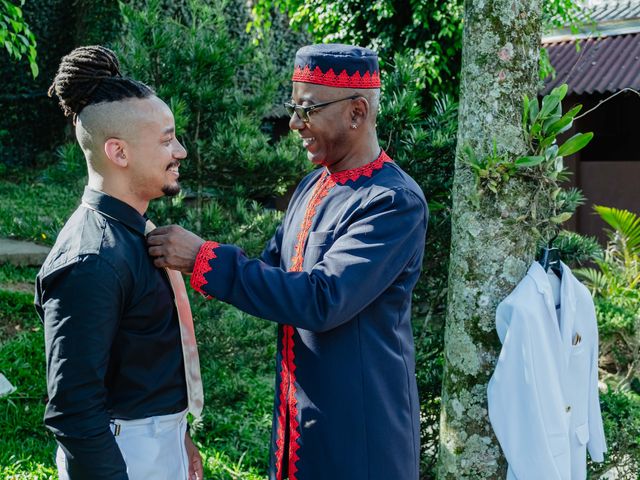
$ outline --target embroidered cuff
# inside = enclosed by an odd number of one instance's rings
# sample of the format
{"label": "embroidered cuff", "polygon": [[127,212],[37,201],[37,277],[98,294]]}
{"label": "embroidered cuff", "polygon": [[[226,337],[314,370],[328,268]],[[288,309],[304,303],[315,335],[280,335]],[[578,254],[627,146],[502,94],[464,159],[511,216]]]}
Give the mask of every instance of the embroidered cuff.
{"label": "embroidered cuff", "polygon": [[196,257],[196,258],[190,283],[193,288],[207,298],[212,298],[210,295],[203,291],[203,288],[207,283],[204,275],[213,269],[212,268],[209,261],[217,257],[214,251],[220,245],[216,242],[210,241],[206,241],[201,247]]}

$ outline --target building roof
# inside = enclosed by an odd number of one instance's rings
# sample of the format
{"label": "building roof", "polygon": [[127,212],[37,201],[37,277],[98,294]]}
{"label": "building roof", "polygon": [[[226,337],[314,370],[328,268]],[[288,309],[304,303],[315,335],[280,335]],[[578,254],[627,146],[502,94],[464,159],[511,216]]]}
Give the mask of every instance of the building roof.
{"label": "building roof", "polygon": [[576,41],[565,41],[546,43],[551,63],[556,71],[556,78],[547,82],[542,93],[546,94],[554,87],[564,83],[569,85],[569,94],[587,94],[615,92],[625,88],[633,88],[640,91],[640,33],[583,39],[579,40],[580,48],[576,49]]}
{"label": "building roof", "polygon": [[640,0],[624,0],[620,1],[612,0],[595,0],[590,3],[590,8],[588,7],[589,14],[582,17],[586,20],[598,23],[613,21],[619,21],[640,18]]}
{"label": "building roof", "polygon": [[601,36],[619,35],[640,32],[640,0],[590,0],[584,6],[582,12],[577,15],[578,19],[582,24],[577,31],[567,27],[552,30],[543,36],[543,43],[556,42]]}

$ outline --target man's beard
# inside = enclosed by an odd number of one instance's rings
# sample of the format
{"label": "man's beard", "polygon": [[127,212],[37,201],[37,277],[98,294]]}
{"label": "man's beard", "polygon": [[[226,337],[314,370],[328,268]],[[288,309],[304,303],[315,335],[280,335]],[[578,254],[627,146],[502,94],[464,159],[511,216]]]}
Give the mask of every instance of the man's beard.
{"label": "man's beard", "polygon": [[177,195],[181,190],[180,184],[176,182],[175,184],[171,185],[164,185],[162,188],[162,192],[163,192],[165,196],[171,197]]}

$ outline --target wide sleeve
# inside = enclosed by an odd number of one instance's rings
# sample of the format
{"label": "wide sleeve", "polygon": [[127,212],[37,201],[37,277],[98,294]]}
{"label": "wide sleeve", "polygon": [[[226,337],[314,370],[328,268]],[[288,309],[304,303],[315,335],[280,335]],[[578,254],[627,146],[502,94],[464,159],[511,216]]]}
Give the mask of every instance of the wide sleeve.
{"label": "wide sleeve", "polygon": [[326,331],[352,319],[385,291],[412,262],[422,256],[427,226],[427,214],[425,202],[412,192],[404,189],[389,189],[377,195],[353,214],[343,234],[336,238],[322,259],[305,272],[288,272],[259,260],[247,258],[240,248],[230,245],[218,245],[211,242],[205,243],[199,252],[191,283],[200,292],[231,304],[250,314],[281,323],[317,332]]}
{"label": "wide sleeve", "polygon": [[128,478],[124,460],[109,427],[110,416],[106,408],[106,396],[105,377],[109,362],[111,346],[116,332],[124,303],[126,290],[114,268],[97,255],[87,255],[74,264],[53,272],[38,282],[38,309],[44,323],[47,372],[47,384],[49,400],[45,414],[45,424],[55,435],[57,441],[66,454],[69,474],[75,480],[123,480]]}
{"label": "wide sleeve", "polygon": [[496,367],[488,386],[488,407],[490,422],[511,469],[518,480],[561,480],[562,478],[555,464],[542,416],[541,405],[546,397],[544,392],[539,391],[537,384],[532,341],[526,320],[517,307],[504,302],[499,305],[496,315],[496,327],[503,344]]}

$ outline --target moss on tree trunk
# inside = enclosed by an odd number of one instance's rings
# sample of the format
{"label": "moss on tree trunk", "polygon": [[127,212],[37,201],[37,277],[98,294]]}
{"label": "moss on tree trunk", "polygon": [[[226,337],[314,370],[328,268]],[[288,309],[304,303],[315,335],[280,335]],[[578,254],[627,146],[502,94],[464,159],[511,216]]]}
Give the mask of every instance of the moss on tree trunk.
{"label": "moss on tree trunk", "polygon": [[533,233],[517,227],[512,219],[534,201],[534,185],[514,177],[498,195],[484,194],[477,203],[473,199],[476,192],[474,174],[461,158],[462,146],[469,145],[478,157],[490,155],[496,147],[498,153],[515,158],[526,151],[521,125],[521,107],[524,94],[534,97],[538,81],[538,67],[541,27],[541,4],[539,0],[466,0],[457,156],[453,193],[452,240],[445,347],[445,369],[443,382],[438,475],[439,479],[505,479],[506,465],[490,425],[487,410],[486,388],[499,352],[499,343],[494,327],[495,309],[524,275],[534,255],[536,239]]}

